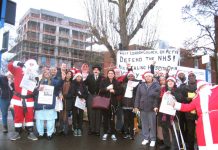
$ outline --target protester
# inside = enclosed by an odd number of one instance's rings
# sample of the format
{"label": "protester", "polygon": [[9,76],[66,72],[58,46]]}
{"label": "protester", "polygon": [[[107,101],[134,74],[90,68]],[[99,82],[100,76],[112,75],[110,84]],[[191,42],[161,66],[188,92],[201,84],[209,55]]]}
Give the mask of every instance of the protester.
{"label": "protester", "polygon": [[158,100],[160,93],[160,86],[158,82],[153,79],[153,74],[150,72],[145,72],[143,75],[145,82],[143,82],[139,85],[137,89],[134,107],[134,112],[138,113],[140,110],[140,116],[142,124],[142,132],[143,138],[142,145],[145,145],[151,141],[149,146],[153,147],[155,146],[156,138],[156,114],[158,110]]}
{"label": "protester", "polygon": [[101,110],[97,109],[93,109],[92,107],[92,103],[93,97],[99,94],[99,91],[100,83],[103,79],[104,77],[100,74],[101,68],[99,65],[94,65],[92,68],[93,74],[89,74],[87,78],[84,82],[87,85],[89,93],[89,96],[87,100],[87,109],[89,124],[88,134],[90,135],[94,134],[98,136],[100,136],[100,132],[101,120]]}
{"label": "protester", "polygon": [[58,132],[61,133],[63,132],[65,135],[68,134],[69,128],[68,116],[71,111],[73,111],[73,105],[74,105],[73,101],[72,86],[73,88],[72,75],[73,74],[69,69],[66,73],[66,76],[64,80],[63,85],[61,88],[62,95],[63,99],[62,97],[63,107],[63,111],[60,112],[60,119],[59,117],[60,128]]}
{"label": "protester", "polygon": [[197,111],[197,115],[198,117],[196,127],[197,141],[199,150],[217,150],[218,148],[218,139],[217,128],[218,124],[217,120],[218,116],[218,104],[217,100],[218,94],[218,86],[213,86],[205,81],[199,80],[197,83],[197,94],[192,100],[189,104],[180,103],[175,101],[171,102],[171,105],[177,110],[187,112],[195,110]]}
{"label": "protester", "polygon": [[[126,139],[129,138],[130,140],[134,140],[134,121],[135,113],[133,111],[135,99],[137,87],[138,87],[139,81],[136,80],[133,72],[131,71],[130,71],[127,76],[128,80],[124,85],[123,87],[124,87],[125,94],[123,99],[122,102],[122,106],[124,114],[124,137],[122,138]],[[131,82],[134,82],[134,83],[131,84]],[[129,80],[130,82],[128,82]]]}
{"label": "protester", "polygon": [[[8,111],[10,104],[11,99],[13,95],[14,87],[13,75],[9,72],[8,71],[4,77],[4,75],[0,76],[0,87],[1,91],[0,102],[0,107],[2,114],[3,133],[7,133],[8,131]],[[14,119],[14,114],[13,109],[11,109],[11,113]]]}
{"label": "protester", "polygon": [[[13,74],[14,78],[14,85],[15,91],[11,101],[11,104],[14,109],[14,119],[15,133],[11,138],[11,140],[16,140],[21,138],[20,135],[22,128],[23,123],[25,123],[25,127],[28,132],[28,136],[27,138],[31,140],[37,140],[37,138],[34,134],[33,132],[33,128],[34,122],[33,124],[34,110],[34,96],[33,91],[35,86],[36,88],[37,84],[38,76],[37,70],[38,72],[38,65],[36,61],[32,59],[30,59],[25,62],[25,64],[18,61],[10,62],[8,65],[8,70]],[[32,85],[33,86],[27,86],[31,81]],[[22,79],[23,80],[23,84],[21,86],[21,84]],[[23,77],[25,76],[26,78]]]}
{"label": "protester", "polygon": [[[46,128],[48,141],[52,139],[52,136],[55,130],[55,119],[57,119],[57,113],[55,110],[56,94],[54,89],[52,96],[52,103],[50,104],[39,101],[39,98],[35,103],[35,112],[36,128],[39,134],[39,138],[43,137],[44,133],[44,124],[46,121]],[[62,80],[55,79],[50,76],[49,70],[45,70],[43,73],[42,78],[40,81],[39,87],[38,91],[43,91],[46,85],[53,86],[53,87],[59,89],[62,84]],[[43,100],[46,101],[46,100],[47,99]]]}
{"label": "protester", "polygon": [[82,136],[83,116],[84,110],[75,106],[76,100],[78,98],[83,101],[87,100],[88,96],[88,91],[83,81],[82,74],[79,72],[77,72],[74,77],[73,79],[73,83],[72,92],[71,90],[73,97],[73,122],[74,132],[74,136]]}
{"label": "protester", "polygon": [[[115,133],[115,114],[117,110],[118,100],[117,102],[116,95],[119,95],[121,91],[120,88],[120,86],[118,82],[115,78],[115,74],[114,70],[109,70],[107,73],[107,78],[102,81],[100,87],[100,95],[106,97],[110,98],[110,105],[108,110],[102,110],[103,120],[103,133],[102,140],[107,140],[108,134],[110,133],[111,135],[111,139],[114,141],[118,140],[117,139]],[[110,131],[109,130],[110,128]]]}

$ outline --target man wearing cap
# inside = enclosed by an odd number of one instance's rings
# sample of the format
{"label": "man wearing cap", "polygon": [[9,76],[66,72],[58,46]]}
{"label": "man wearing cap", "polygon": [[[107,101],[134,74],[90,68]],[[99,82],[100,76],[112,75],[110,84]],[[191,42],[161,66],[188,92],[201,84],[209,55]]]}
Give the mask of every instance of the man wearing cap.
{"label": "man wearing cap", "polygon": [[217,100],[218,94],[218,86],[213,86],[210,84],[204,81],[198,81],[197,84],[197,94],[189,104],[179,103],[174,101],[170,104],[177,110],[187,112],[195,110],[197,111],[198,120],[197,121],[196,127],[197,141],[199,150],[217,150],[218,148],[218,137],[217,130],[218,124],[217,120],[218,116],[218,98]]}
{"label": "man wearing cap", "polygon": [[141,83],[138,87],[137,89],[134,107],[134,112],[139,112],[140,110],[140,114],[142,125],[142,132],[143,138],[142,145],[145,145],[149,143],[149,141],[151,141],[150,144],[151,148],[155,146],[156,138],[156,114],[158,110],[158,102],[160,94],[160,87],[159,83],[155,80],[153,78],[153,74],[150,72],[145,72],[142,77],[144,78],[145,82]]}
{"label": "man wearing cap", "polygon": [[104,77],[100,74],[101,68],[99,65],[94,65],[92,68],[93,73],[88,75],[85,81],[84,81],[88,88],[89,94],[89,96],[87,100],[87,109],[89,124],[89,129],[88,133],[89,135],[94,134],[98,136],[100,136],[100,132],[101,118],[101,110],[96,109],[92,109],[92,103],[93,97],[99,94],[100,81],[101,82],[103,78]]}

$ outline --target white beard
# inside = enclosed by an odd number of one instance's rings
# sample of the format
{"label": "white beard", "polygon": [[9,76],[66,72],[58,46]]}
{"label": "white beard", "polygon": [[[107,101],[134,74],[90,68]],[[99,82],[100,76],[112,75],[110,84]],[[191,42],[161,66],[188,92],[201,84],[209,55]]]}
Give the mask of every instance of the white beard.
{"label": "white beard", "polygon": [[204,95],[211,95],[212,91],[211,90],[212,86],[210,85],[206,85],[202,87],[201,88],[199,92],[202,93],[204,93]]}

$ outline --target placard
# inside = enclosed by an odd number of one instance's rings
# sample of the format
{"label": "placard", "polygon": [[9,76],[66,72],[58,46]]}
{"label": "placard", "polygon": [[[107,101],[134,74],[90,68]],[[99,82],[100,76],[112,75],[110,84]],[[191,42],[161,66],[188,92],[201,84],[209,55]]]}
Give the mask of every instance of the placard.
{"label": "placard", "polygon": [[51,105],[53,102],[53,98],[54,86],[46,85],[40,85],[43,86],[43,90],[41,91],[39,91],[38,98],[38,103],[41,104],[47,104]]}

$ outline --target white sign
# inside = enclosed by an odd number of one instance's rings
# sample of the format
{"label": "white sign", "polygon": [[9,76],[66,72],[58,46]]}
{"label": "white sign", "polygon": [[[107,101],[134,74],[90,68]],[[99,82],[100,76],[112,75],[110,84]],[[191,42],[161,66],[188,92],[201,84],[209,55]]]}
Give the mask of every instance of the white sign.
{"label": "white sign", "polygon": [[33,92],[36,86],[37,82],[35,78],[38,77],[34,74],[30,73],[26,73],[23,77],[21,83],[20,82],[20,87],[30,91]]}
{"label": "white sign", "polygon": [[79,108],[80,109],[85,110],[86,106],[86,102],[85,99],[82,99],[77,96],[76,99],[75,103],[75,107]]}
{"label": "white sign", "polygon": [[55,110],[59,112],[62,110],[63,110],[63,102],[61,98],[57,97],[56,98]]}
{"label": "white sign", "polygon": [[43,86],[43,90],[41,91],[39,91],[38,98],[38,103],[41,104],[50,104],[50,106],[53,102],[53,98],[54,86],[44,85],[40,85]]}
{"label": "white sign", "polygon": [[121,70],[122,74],[126,72],[127,72],[127,64],[131,64],[132,68],[133,66],[133,71],[135,74],[137,79],[141,79],[141,75],[146,71],[150,71],[150,65],[154,62],[152,61],[156,61],[155,67],[155,71],[156,70],[162,71],[167,69],[166,68],[170,66],[171,69],[173,70],[177,70],[178,63],[179,61],[180,51],[176,49],[162,49],[158,50],[138,50],[118,51],[117,54],[117,67]]}
{"label": "white sign", "polygon": [[210,62],[210,55],[205,55],[203,56],[202,57],[202,64],[206,64],[206,63]]}
{"label": "white sign", "polygon": [[175,101],[175,98],[172,94],[165,92],[162,98],[162,99],[159,111],[160,112],[171,115],[175,116],[176,110],[169,104],[173,101]]}
{"label": "white sign", "polygon": [[133,96],[133,88],[137,86],[139,83],[140,82],[132,81],[129,80],[127,84],[127,86],[124,97],[128,98],[132,98]]}

